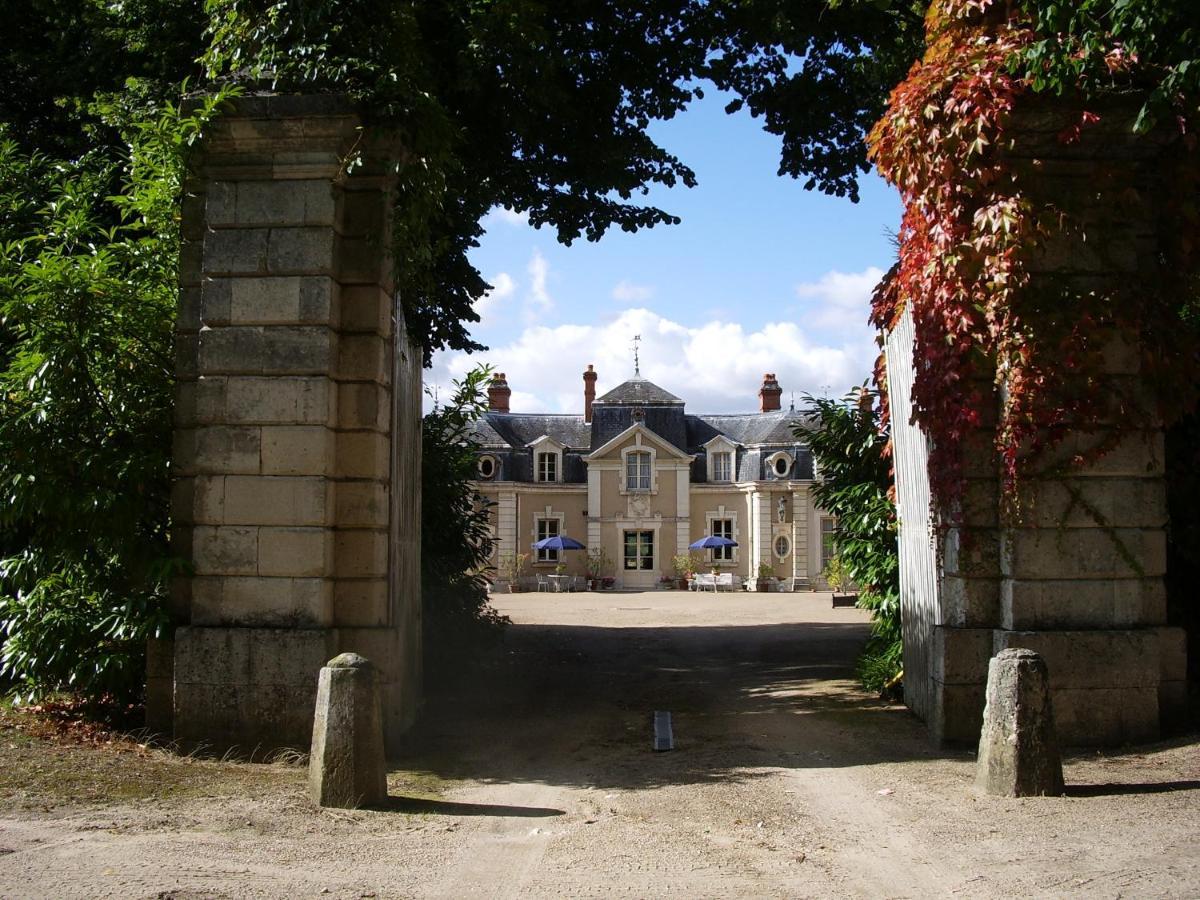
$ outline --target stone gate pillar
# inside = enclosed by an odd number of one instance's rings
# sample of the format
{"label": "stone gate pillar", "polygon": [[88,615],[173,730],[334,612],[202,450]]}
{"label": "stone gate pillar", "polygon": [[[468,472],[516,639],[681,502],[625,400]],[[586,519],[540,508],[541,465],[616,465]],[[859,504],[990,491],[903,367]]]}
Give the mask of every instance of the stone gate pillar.
{"label": "stone gate pillar", "polygon": [[[968,442],[961,526],[944,535],[940,554],[935,551],[927,474],[928,439],[909,421],[913,363],[912,323],[907,313],[886,341],[899,511],[906,703],[927,721],[936,741],[978,742],[989,658],[1008,648],[1038,651],[1047,663],[1058,731],[1064,744],[1116,744],[1157,739],[1162,725],[1182,715],[1185,701],[1185,646],[1183,629],[1167,627],[1164,583],[1166,518],[1163,433],[1150,417],[1135,430],[1116,420],[1068,436],[1049,460],[1066,462],[1104,444],[1119,425],[1123,436],[1112,450],[1086,466],[1067,465],[1057,475],[1028,478],[1021,491],[1021,516],[1011,521],[1000,516],[1000,471],[985,429]],[[1031,267],[1032,289],[1084,291],[1144,278],[1152,284],[1159,261],[1160,200],[1171,192],[1158,161],[1163,145],[1153,136],[1138,138],[1128,132],[1136,106],[1103,109],[1100,124],[1084,131],[1081,140],[1065,144],[1058,135],[1079,116],[1079,110],[1046,98],[1033,98],[1038,108],[1018,111],[1010,129],[1014,141],[1005,158],[1036,202],[1065,212],[1067,226],[1049,237]],[[1114,333],[1108,341],[1100,390],[1117,390],[1130,397],[1148,397],[1141,371],[1142,348]],[[987,372],[977,382],[997,406],[984,412],[984,427],[993,424],[1000,399]]]}
{"label": "stone gate pillar", "polygon": [[350,103],[339,96],[244,96],[213,124],[191,167],[183,216],[184,239],[177,337],[178,390],[173,468],[172,543],[193,568],[173,591],[178,626],[171,653],[152,647],[150,707],[162,722],[169,677],[174,736],[183,742],[248,748],[309,745],[318,672],[330,657],[353,650],[378,666],[389,742],[411,723],[420,696],[419,484],[421,354],[407,338],[394,291],[390,259],[392,191],[400,150],[395,141],[364,130]]}

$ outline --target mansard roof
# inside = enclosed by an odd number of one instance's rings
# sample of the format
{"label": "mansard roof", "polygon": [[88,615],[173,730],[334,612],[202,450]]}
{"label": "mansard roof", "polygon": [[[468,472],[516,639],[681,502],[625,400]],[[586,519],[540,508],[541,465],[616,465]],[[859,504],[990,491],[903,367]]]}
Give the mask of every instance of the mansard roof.
{"label": "mansard roof", "polygon": [[482,446],[508,446],[516,448],[524,448],[542,436],[548,436],[569,449],[590,449],[591,439],[591,426],[579,415],[520,414],[492,412],[488,411],[475,423],[475,434]]}
{"label": "mansard roof", "polygon": [[718,434],[723,435],[737,443],[744,445],[790,445],[798,442],[792,428],[797,425],[810,429],[817,427],[814,419],[794,410],[782,410],[763,413],[703,415],[686,415],[688,448],[700,448]]}
{"label": "mansard roof", "polygon": [[626,405],[655,404],[673,404],[683,405],[684,401],[640,376],[636,376],[614,388],[595,400],[593,405],[600,404]]}

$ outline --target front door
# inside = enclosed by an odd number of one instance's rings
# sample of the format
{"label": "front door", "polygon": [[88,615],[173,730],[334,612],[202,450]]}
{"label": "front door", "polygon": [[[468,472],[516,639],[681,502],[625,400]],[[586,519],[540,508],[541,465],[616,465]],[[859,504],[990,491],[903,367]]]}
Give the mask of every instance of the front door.
{"label": "front door", "polygon": [[628,530],[624,532],[623,546],[622,581],[624,587],[646,589],[653,588],[657,582],[658,574],[656,562],[654,532],[650,530]]}

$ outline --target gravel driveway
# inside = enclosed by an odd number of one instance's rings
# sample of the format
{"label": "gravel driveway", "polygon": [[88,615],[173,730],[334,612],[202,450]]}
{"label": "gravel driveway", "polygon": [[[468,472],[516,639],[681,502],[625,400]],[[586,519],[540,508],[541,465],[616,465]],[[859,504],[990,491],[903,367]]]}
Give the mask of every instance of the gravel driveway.
{"label": "gravel driveway", "polygon": [[[853,680],[853,660],[868,631],[863,612],[830,608],[829,594],[696,594],[656,592],[498,595],[495,605],[514,620],[502,646],[429,701],[391,776],[392,809],[350,812],[313,810],[303,796],[303,769],[193,762],[191,772],[213,779],[198,796],[152,795],[136,800],[41,801],[26,795],[0,816],[0,895],[63,897],[815,897],[1200,896],[1200,756],[1194,736],[1122,753],[1072,755],[1066,766],[1069,797],[1002,801],[972,793],[973,752],[933,750],[920,723],[903,708],[861,693]],[[676,750],[653,753],[651,722],[655,709],[672,712]],[[222,787],[236,773],[240,787]]]}

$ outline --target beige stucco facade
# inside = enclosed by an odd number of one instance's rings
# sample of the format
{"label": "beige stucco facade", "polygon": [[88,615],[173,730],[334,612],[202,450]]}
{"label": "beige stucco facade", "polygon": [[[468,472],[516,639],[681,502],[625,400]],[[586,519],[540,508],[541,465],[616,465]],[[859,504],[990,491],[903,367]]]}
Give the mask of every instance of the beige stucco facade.
{"label": "beige stucco facade", "polygon": [[[810,501],[811,479],[742,480],[717,483],[692,482],[694,455],[680,449],[636,421],[619,435],[583,457],[587,479],[581,483],[547,483],[498,479],[477,481],[477,489],[490,504],[494,538],[493,565],[513,554],[529,554],[525,576],[556,572],[560,563],[568,574],[586,576],[588,555],[602,550],[610,563],[608,570],[618,588],[653,588],[663,576],[674,576],[673,558],[690,553],[701,571],[731,572],[744,580],[754,579],[765,562],[782,587],[822,587],[821,511]],[[585,544],[588,550],[540,554],[532,548],[533,542],[550,533],[565,534]],[[727,535],[739,544],[728,551],[688,551],[689,544],[715,532]],[[632,487],[628,475],[630,453],[643,454],[650,464],[649,485]]]}

